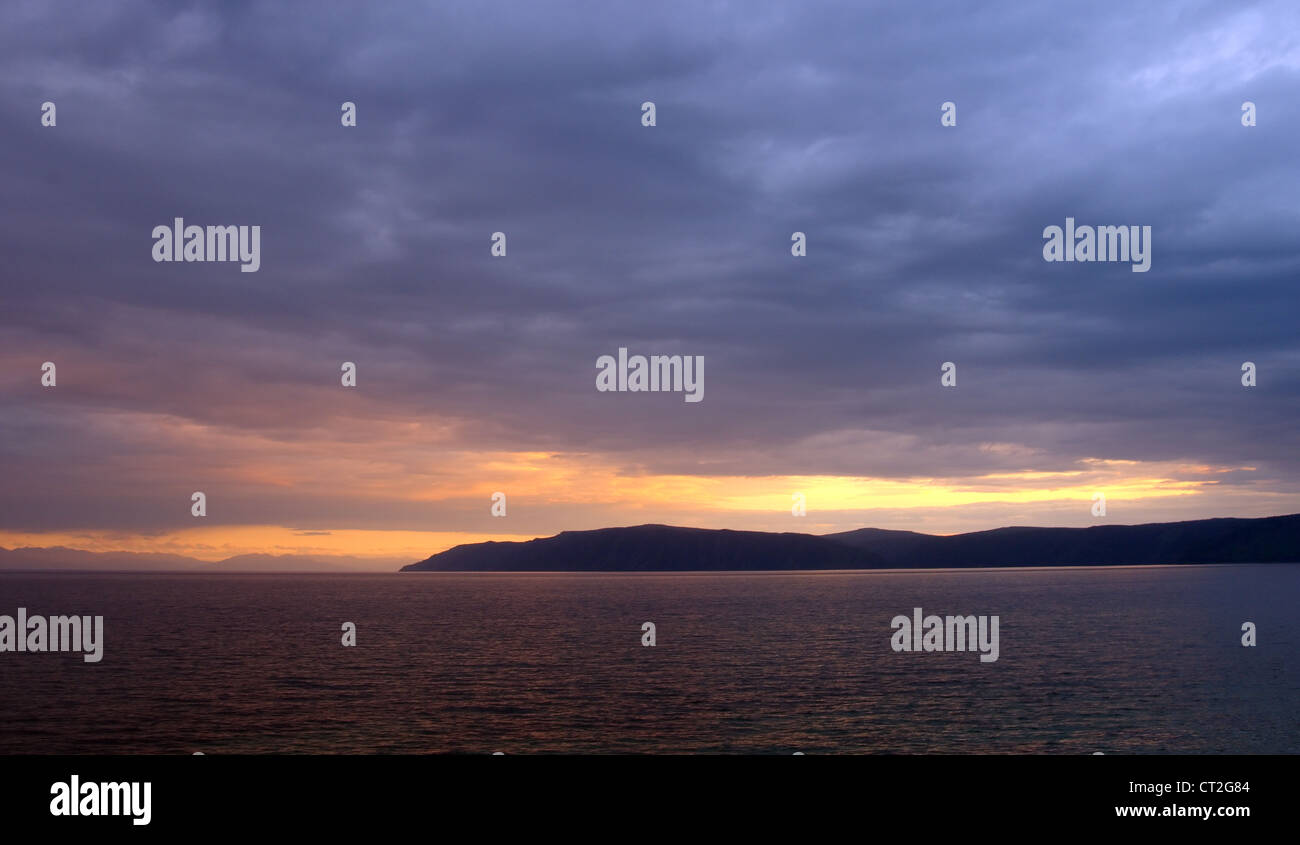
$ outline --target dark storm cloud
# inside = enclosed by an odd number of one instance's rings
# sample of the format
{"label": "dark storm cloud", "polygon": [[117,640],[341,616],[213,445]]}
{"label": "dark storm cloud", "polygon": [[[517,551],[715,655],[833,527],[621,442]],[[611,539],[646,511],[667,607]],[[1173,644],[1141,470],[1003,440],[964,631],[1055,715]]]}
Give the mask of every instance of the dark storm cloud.
{"label": "dark storm cloud", "polygon": [[[289,440],[302,429],[365,440],[348,420],[437,420],[473,449],[602,452],[647,472],[959,477],[1020,469],[1068,470],[1087,457],[1244,466],[1290,490],[1300,477],[1297,212],[1300,54],[1298,13],[1288,3],[1038,6],[1031,4],[686,3],[630,4],[9,4],[0,13],[0,96],[6,187],[1,455],[10,467],[0,498],[30,511],[16,477],[48,471],[40,486],[50,496],[91,486],[76,470],[145,447],[89,411],[135,413]],[[688,406],[676,396],[596,394],[595,357],[617,350],[705,355],[705,402]],[[1043,263],[1041,230],[1072,215],[1081,223],[1150,225],[1155,234],[1152,271],[1134,275],[1126,265]],[[191,223],[261,225],[262,270],[242,275],[234,265],[154,264],[150,231],[179,215]],[[56,360],[73,395],[43,396],[35,377],[41,361]],[[338,363],[360,364],[365,406],[337,389]],[[1237,379],[1243,360],[1260,365],[1260,388],[1245,392]],[[1238,110],[1243,99],[1259,104],[1260,126],[1242,128]],[[939,389],[941,362],[958,363],[959,389]],[[39,127],[39,104],[57,102],[58,128]],[[507,233],[509,257],[489,258],[489,235]],[[940,128],[939,105],[957,102],[958,127]],[[808,233],[809,257],[789,255],[793,230]],[[359,127],[339,126],[342,101],[357,103]],[[657,103],[658,126],[640,126],[641,101]],[[982,443],[1017,443],[1023,450],[982,451]],[[132,505],[103,503],[126,522]],[[144,497],[148,479],[123,482]]]}

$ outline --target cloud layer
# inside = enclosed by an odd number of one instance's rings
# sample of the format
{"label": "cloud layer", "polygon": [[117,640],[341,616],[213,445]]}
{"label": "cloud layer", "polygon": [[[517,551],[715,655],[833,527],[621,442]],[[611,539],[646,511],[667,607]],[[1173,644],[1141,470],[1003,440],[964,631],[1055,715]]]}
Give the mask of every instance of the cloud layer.
{"label": "cloud layer", "polygon": [[[190,529],[189,492],[208,491],[215,523],[330,529],[539,533],[647,521],[768,528],[788,525],[791,484],[810,478],[827,531],[867,524],[952,531],[1018,522],[1086,524],[1091,486],[1136,484],[1130,516],[1155,519],[1300,511],[1300,346],[1297,342],[1300,15],[1293,3],[1095,4],[1072,12],[1005,2],[966,7],[840,3],[494,4],[133,4],[15,3],[0,12],[0,100],[6,179],[0,385],[0,533],[111,531],[159,535]],[[597,394],[594,360],[618,349],[706,357],[706,401],[692,406],[673,394]],[[154,264],[149,232],[179,216],[192,223],[261,225],[261,271],[243,275],[234,264]],[[1153,269],[1134,275],[1125,264],[1045,264],[1041,230],[1070,216],[1087,223],[1152,226]],[[487,495],[517,491],[509,520],[490,520]],[[869,488],[942,491],[927,501],[848,492]],[[340,362],[358,363],[358,388],[339,387]],[[1035,503],[997,489],[1067,491]],[[939,388],[941,362],[958,364],[958,388]],[[58,363],[58,388],[39,386],[41,362]],[[1259,387],[1240,386],[1241,362],[1259,365]],[[808,257],[790,256],[791,232],[807,232]],[[508,234],[507,258],[488,255],[494,231]],[[340,126],[341,102],[356,102],[358,127]],[[41,102],[57,104],[57,128],[39,125]],[[957,103],[958,126],[939,126],[942,102]],[[1240,125],[1242,101],[1257,103],[1259,126]],[[640,125],[644,100],[657,103],[657,126]],[[984,490],[972,503],[952,490]]]}

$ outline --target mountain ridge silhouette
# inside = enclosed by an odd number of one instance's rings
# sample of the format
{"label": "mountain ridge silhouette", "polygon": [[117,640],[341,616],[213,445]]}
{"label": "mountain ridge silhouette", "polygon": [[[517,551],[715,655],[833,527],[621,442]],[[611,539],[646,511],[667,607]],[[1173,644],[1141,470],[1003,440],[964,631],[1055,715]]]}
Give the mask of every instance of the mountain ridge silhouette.
{"label": "mountain ridge silhouette", "polygon": [[656,524],[563,532],[550,537],[514,542],[491,541],[457,546],[401,568],[403,572],[434,571],[574,571],[660,572],[695,571],[756,571],[1186,564],[1300,562],[1300,514],[1255,518],[1216,518],[1177,522],[1061,528],[1014,526],[947,536],[873,528],[823,535],[677,527]]}

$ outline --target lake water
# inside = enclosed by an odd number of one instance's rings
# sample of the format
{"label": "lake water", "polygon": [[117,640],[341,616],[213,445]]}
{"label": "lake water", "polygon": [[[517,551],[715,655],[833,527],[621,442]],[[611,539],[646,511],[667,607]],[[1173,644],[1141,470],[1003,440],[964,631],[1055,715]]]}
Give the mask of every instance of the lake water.
{"label": "lake water", "polygon": [[[0,573],[0,613],[104,615],[104,659],[89,665],[77,654],[0,652],[0,753],[373,753],[500,752],[693,753],[1295,753],[1300,752],[1300,565],[823,573],[278,575]],[[1000,616],[999,660],[982,664],[977,653],[894,653],[890,620],[919,606],[927,613]],[[357,625],[357,646],[345,649],[340,628],[347,620]],[[1258,646],[1240,645],[1245,620],[1257,624]],[[656,647],[641,646],[644,621],[656,623]]]}

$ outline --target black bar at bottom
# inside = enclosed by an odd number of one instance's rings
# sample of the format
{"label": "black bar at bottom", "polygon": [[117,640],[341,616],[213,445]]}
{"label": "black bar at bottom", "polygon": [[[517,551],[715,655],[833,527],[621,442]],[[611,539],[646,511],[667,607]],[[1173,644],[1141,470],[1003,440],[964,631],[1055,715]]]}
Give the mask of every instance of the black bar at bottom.
{"label": "black bar at bottom", "polygon": [[[883,833],[887,822],[920,835],[942,830],[992,833],[1097,829],[1231,834],[1255,823],[1293,822],[1288,801],[1295,758],[1279,756],[1167,756],[579,757],[486,755],[476,756],[372,757],[302,756],[74,757],[0,757],[0,807],[6,832],[23,829],[86,835],[293,831],[410,830],[431,836],[566,833],[637,841],[696,832],[822,835],[844,824],[861,834]],[[116,798],[120,815],[83,815],[81,809],[111,811]],[[143,822],[144,783],[148,783],[148,824]],[[75,816],[70,805],[74,784],[80,797]],[[129,807],[130,788],[105,784],[139,784]]]}

